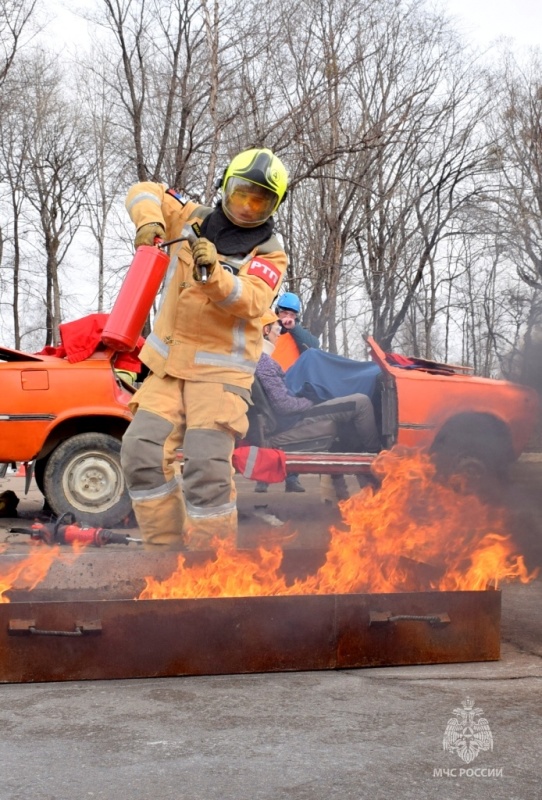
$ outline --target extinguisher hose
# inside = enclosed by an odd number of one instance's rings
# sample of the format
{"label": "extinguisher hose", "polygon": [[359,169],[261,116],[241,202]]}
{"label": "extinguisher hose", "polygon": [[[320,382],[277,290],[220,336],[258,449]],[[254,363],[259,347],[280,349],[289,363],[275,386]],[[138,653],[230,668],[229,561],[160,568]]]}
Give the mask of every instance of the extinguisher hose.
{"label": "extinguisher hose", "polygon": [[[187,224],[183,227],[181,236],[172,240],[165,241],[165,242],[155,238],[155,244],[162,249],[168,246],[182,241],[186,241],[191,245],[195,243],[199,237],[191,226]],[[206,283],[208,279],[208,266],[200,266],[201,276],[201,282]]]}

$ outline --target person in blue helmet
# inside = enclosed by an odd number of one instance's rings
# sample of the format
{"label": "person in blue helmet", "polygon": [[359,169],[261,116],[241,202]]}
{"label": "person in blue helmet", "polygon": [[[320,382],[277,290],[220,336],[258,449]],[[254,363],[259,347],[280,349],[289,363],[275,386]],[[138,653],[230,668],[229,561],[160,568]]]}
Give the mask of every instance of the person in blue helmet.
{"label": "person in blue helmet", "polygon": [[[280,335],[271,356],[285,372],[297,360],[302,353],[311,348],[319,349],[319,340],[309,330],[302,326],[299,320],[299,315],[301,311],[301,302],[299,296],[292,292],[285,292],[279,297],[275,307],[275,311],[281,328]],[[285,492],[306,492],[299,479],[298,473],[288,473],[285,482]],[[261,493],[267,492],[268,484],[258,480],[254,492]]]}
{"label": "person in blue helmet", "polygon": [[274,352],[273,357],[285,372],[292,365],[303,352],[310,348],[319,348],[319,340],[298,321],[301,310],[301,302],[299,296],[292,292],[286,292],[279,297],[275,308],[281,327],[281,335]]}

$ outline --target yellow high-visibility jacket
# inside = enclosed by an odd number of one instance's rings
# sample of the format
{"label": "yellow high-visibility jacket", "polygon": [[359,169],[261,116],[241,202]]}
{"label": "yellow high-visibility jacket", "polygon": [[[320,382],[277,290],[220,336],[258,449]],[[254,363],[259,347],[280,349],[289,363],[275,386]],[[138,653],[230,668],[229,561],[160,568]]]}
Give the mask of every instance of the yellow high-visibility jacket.
{"label": "yellow high-visibility jacket", "polygon": [[[148,337],[139,357],[150,370],[160,377],[168,375],[182,379],[225,383],[247,389],[252,385],[254,371],[262,349],[262,334],[260,318],[271,305],[278,290],[287,266],[287,258],[277,238],[273,234],[269,239],[248,253],[236,275],[228,270],[228,257],[219,257],[206,284],[194,280],[191,249],[187,242],[171,245],[170,263],[162,291],[161,303],[152,332]],[[167,241],[180,237],[184,224],[199,225],[212,209],[187,200],[161,183],[143,182],[130,187],[126,200],[126,207],[137,229],[148,223],[158,222],[164,225]]]}

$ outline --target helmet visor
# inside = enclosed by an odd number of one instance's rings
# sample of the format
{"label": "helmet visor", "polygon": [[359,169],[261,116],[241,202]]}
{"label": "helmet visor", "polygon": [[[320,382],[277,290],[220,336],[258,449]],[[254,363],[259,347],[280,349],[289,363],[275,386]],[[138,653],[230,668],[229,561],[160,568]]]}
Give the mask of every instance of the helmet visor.
{"label": "helmet visor", "polygon": [[226,215],[233,223],[242,227],[253,227],[264,223],[273,213],[278,203],[279,198],[275,193],[259,185],[243,179],[231,176],[227,181],[222,202],[222,206]]}

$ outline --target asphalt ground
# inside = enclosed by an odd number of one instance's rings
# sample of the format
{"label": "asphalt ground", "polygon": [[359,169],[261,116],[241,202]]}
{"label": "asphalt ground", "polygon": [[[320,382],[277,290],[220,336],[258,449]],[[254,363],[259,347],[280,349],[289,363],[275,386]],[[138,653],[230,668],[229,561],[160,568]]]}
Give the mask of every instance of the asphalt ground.
{"label": "asphalt ground", "polygon": [[[449,799],[542,800],[542,706],[541,697],[542,661],[541,580],[524,585],[515,583],[502,586],[501,659],[490,662],[245,675],[1,685],[0,692],[0,800],[73,800],[87,797],[140,800],[279,800]],[[305,494],[285,494],[282,485],[273,486],[266,495],[255,495],[253,484],[239,480],[240,536],[246,547],[271,526],[257,517],[263,510],[286,523],[273,529],[287,542],[296,529],[298,545],[323,544],[338,513],[320,503],[317,478],[304,476]],[[510,506],[512,531],[531,571],[542,565],[542,469],[538,458],[528,457],[517,465],[504,499]],[[7,545],[0,559],[18,558],[29,550],[26,539],[8,534],[9,528],[41,517],[42,498],[34,488],[25,499],[20,477],[0,480],[0,491],[10,487],[21,498],[17,518],[0,520],[0,539]],[[149,558],[137,545],[113,545],[89,555],[88,575],[79,569],[78,581],[106,580],[127,591],[121,577],[123,563]],[[442,744],[451,742],[450,725],[470,698],[475,702],[474,733],[484,732],[485,748],[469,762]],[[105,562],[111,564],[109,577],[103,578]]]}

